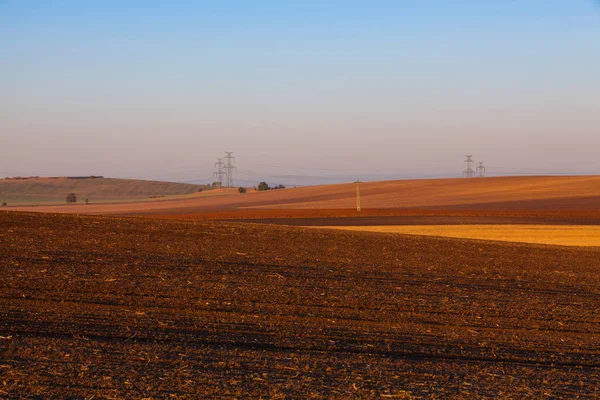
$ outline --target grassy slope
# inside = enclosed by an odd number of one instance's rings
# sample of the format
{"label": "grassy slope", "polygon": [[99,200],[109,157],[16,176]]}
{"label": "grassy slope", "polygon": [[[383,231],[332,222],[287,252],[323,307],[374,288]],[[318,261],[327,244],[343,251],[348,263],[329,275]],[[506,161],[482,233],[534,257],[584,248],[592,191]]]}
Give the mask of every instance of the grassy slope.
{"label": "grassy slope", "polygon": [[92,202],[100,202],[123,201],[148,198],[152,196],[167,196],[191,194],[197,192],[201,185],[166,182],[107,178],[102,179],[73,180],[64,178],[56,179],[39,178],[41,179],[15,180],[0,180],[0,202],[6,202],[10,205],[20,205],[58,203],[63,203],[68,193],[74,192],[82,202],[86,197]]}

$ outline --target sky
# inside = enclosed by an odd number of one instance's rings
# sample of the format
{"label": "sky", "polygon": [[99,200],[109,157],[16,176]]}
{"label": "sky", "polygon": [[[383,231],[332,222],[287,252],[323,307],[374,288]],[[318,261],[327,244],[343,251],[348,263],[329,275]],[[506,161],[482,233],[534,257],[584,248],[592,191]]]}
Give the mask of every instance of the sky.
{"label": "sky", "polygon": [[242,184],[266,180],[271,183],[311,184],[341,181],[460,176],[466,153],[483,162],[489,175],[543,174],[600,174],[600,2],[595,0],[517,0],[497,1],[465,0],[307,0],[115,1],[0,0],[0,176],[31,175],[94,175],[193,182],[211,182],[215,161],[227,151],[234,152],[236,167],[235,182]]}

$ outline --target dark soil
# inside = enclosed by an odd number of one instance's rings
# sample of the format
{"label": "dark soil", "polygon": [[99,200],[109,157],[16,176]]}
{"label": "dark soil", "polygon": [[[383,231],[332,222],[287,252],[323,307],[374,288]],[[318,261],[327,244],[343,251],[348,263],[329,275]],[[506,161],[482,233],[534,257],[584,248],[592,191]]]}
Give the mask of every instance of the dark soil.
{"label": "dark soil", "polygon": [[600,250],[311,229],[249,224],[8,213],[0,213],[0,398],[299,398],[598,398],[600,394]]}

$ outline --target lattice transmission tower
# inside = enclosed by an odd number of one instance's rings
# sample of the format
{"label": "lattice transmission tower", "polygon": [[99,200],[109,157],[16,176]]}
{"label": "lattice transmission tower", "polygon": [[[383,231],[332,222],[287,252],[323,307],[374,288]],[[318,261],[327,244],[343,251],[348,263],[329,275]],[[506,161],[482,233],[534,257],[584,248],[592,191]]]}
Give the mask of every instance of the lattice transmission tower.
{"label": "lattice transmission tower", "polygon": [[475,175],[475,170],[473,169],[474,165],[474,161],[472,159],[473,155],[466,155],[467,158],[464,163],[465,163],[465,169],[463,172],[463,176],[466,178],[471,178]]}
{"label": "lattice transmission tower", "polygon": [[236,170],[236,168],[233,164],[235,157],[232,156],[233,152],[224,152],[226,153],[225,160],[226,160],[225,165],[225,179],[226,187],[230,188],[233,187],[233,174]]}
{"label": "lattice transmission tower", "polygon": [[225,164],[222,160],[222,158],[218,158],[218,160],[214,165],[215,168],[217,168],[217,171],[213,173],[214,178],[215,177],[219,187],[222,187],[223,182],[223,178],[225,174],[224,170],[225,168]]}
{"label": "lattice transmission tower", "polygon": [[476,169],[479,178],[480,177],[484,177],[485,175],[486,169],[482,162],[480,160],[479,164]]}

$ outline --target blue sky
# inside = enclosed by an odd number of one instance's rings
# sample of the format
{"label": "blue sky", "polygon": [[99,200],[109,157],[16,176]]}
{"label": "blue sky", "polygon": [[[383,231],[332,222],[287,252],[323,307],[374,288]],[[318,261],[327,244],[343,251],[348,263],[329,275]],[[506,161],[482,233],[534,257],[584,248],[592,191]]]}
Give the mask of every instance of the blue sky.
{"label": "blue sky", "polygon": [[444,176],[460,173],[464,153],[473,153],[487,164],[491,173],[600,173],[600,73],[600,6],[588,0],[450,1],[160,1],[0,1],[0,174],[93,174],[179,180],[210,180],[213,162],[224,150],[235,152],[242,179],[258,179],[260,175],[307,175],[325,178],[360,175],[368,179],[415,176]]}

